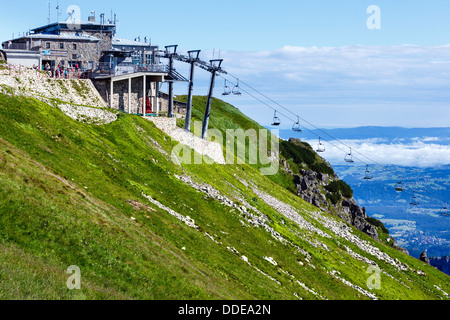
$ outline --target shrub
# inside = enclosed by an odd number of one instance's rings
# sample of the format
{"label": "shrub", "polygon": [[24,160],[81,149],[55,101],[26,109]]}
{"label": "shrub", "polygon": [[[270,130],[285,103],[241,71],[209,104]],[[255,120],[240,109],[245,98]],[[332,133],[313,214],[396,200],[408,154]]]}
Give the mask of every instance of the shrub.
{"label": "shrub", "polygon": [[327,186],[324,188],[328,191],[334,193],[338,193],[336,192],[340,191],[342,195],[343,196],[346,198],[352,198],[353,196],[353,191],[349,185],[343,181],[342,180],[338,180],[332,182]]}
{"label": "shrub", "polygon": [[292,158],[295,163],[306,163],[307,165],[311,165],[313,164],[315,160],[315,156],[314,152],[296,145],[294,143],[287,141],[282,141],[280,144],[280,151],[283,156],[288,159]]}
{"label": "shrub", "polygon": [[366,220],[368,223],[374,226],[379,228],[385,233],[389,235],[389,231],[380,220],[371,217],[367,217]]}
{"label": "shrub", "polygon": [[304,163],[312,170],[316,172],[327,174],[333,174],[334,172],[332,168],[328,166],[325,162],[321,162],[309,144],[299,141],[295,142],[289,141],[281,141],[280,146],[280,152],[282,156],[287,159],[292,159],[293,162],[298,165]]}
{"label": "shrub", "polygon": [[314,164],[310,166],[311,170],[322,173],[331,175],[334,174],[334,170],[331,167],[324,163],[314,163]]}
{"label": "shrub", "polygon": [[331,201],[335,206],[341,199],[342,198],[340,193],[338,192],[331,194],[327,194],[326,197],[329,201]]}

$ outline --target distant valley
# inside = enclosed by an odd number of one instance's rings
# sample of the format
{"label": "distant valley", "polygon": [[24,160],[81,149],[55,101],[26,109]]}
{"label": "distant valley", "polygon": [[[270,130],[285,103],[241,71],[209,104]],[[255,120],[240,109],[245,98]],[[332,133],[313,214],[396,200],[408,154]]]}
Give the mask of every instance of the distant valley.
{"label": "distant valley", "polygon": [[[443,257],[450,254],[450,217],[444,217],[439,214],[443,206],[450,202],[450,162],[446,161],[450,153],[450,128],[424,128],[414,129],[391,127],[363,127],[346,129],[304,130],[300,135],[289,130],[280,130],[281,138],[297,137],[309,143],[315,149],[318,142],[318,136],[323,137],[324,145],[329,148],[321,155],[332,164],[338,175],[353,188],[355,198],[360,205],[365,207],[370,216],[380,219],[400,245],[408,249],[411,255],[418,258],[423,250],[427,250],[429,256]],[[355,165],[348,165],[343,160],[342,143],[347,145],[354,146],[357,151],[364,150],[361,154],[355,153]],[[400,177],[405,188],[403,192],[398,192],[394,189]],[[370,164],[368,168],[373,176],[373,180],[365,180],[366,164]],[[410,206],[413,192],[420,205]],[[435,161],[433,166],[425,166],[429,161]],[[367,159],[375,160],[376,164]],[[382,157],[383,151],[387,156]],[[390,153],[393,149],[395,154]]]}

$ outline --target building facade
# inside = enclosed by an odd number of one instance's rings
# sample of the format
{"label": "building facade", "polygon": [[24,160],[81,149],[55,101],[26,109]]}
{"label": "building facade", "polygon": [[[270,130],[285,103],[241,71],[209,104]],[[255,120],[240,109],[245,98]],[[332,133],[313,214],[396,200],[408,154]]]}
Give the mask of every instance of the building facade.
{"label": "building facade", "polygon": [[0,60],[5,60],[9,63],[15,65],[20,65],[24,67],[33,68],[41,68],[41,56],[39,52],[32,51],[26,50],[4,49],[0,51]]}
{"label": "building facade", "polygon": [[[27,34],[15,39],[9,40],[2,43],[3,51],[20,50],[40,57],[39,67],[46,70],[51,69],[51,77],[61,77],[61,73],[56,72],[59,68],[86,71],[86,73],[75,72],[78,76],[90,78],[105,101],[112,108],[135,114],[158,114],[171,112],[184,113],[186,109],[185,104],[174,100],[173,109],[169,107],[169,100],[168,95],[160,92],[161,83],[168,82],[189,81],[182,76],[168,69],[166,65],[160,64],[158,56],[158,46],[151,45],[147,38],[142,43],[138,37],[134,41],[115,37],[117,27],[113,21],[104,22],[104,14],[100,22],[96,22],[94,17],[89,17],[87,21],[83,21],[75,23],[68,21],[49,24],[32,30]],[[10,64],[16,64],[11,59]]]}
{"label": "building facade", "polygon": [[11,49],[38,52],[41,56],[42,68],[48,66],[53,69],[59,66],[66,68],[76,68],[77,65],[80,70],[105,70],[109,72],[125,59],[119,59],[126,55],[127,60],[122,67],[129,64],[134,68],[143,68],[149,71],[163,71],[154,66],[159,63],[156,57],[157,46],[153,46],[149,43],[140,41],[140,39],[132,40],[115,38],[116,25],[110,22],[106,23],[103,20],[99,23],[95,21],[95,17],[89,17],[87,21],[83,21],[75,25],[69,22],[60,22],[33,29],[27,35],[1,43],[4,49]]}
{"label": "building facade", "polygon": [[29,34],[2,43],[3,49],[19,49],[39,52],[41,55],[43,68],[47,65],[53,68],[59,65],[66,68],[76,67],[78,65],[79,69],[92,70],[98,67],[99,60],[103,51],[112,49],[112,42],[116,28],[115,24],[95,23],[95,17],[89,17],[89,21],[81,22],[75,26],[67,22],[60,22],[33,29]]}

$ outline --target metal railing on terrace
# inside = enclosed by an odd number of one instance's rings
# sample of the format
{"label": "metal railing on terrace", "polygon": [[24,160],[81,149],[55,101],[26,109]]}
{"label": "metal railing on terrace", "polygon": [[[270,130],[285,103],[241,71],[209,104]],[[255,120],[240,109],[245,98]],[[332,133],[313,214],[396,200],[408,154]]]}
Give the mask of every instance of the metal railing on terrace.
{"label": "metal railing on terrace", "polygon": [[8,42],[2,44],[2,46],[3,49],[22,50],[27,50],[27,44],[25,43],[6,43]]}
{"label": "metal railing on terrace", "polygon": [[111,67],[109,63],[99,63],[98,73],[101,75],[108,75],[117,76],[141,72],[167,73],[168,67],[165,65],[154,65],[152,64],[136,65],[132,63],[121,63],[119,66]]}

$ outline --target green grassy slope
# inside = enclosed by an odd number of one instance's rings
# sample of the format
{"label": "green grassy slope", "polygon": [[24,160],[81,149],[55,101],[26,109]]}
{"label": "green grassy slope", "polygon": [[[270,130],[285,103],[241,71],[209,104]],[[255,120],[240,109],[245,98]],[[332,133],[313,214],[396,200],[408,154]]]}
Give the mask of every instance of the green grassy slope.
{"label": "green grassy slope", "polygon": [[[369,297],[330,274],[337,270],[340,277],[382,299],[441,299],[444,295],[434,285],[450,293],[449,277],[419,261],[374,241],[357,230],[352,230],[353,234],[412,268],[404,272],[359,248],[355,243],[334,234],[312,215],[317,210],[285,189],[283,177],[265,177],[254,167],[243,165],[175,165],[170,159],[171,150],[176,144],[149,122],[136,116],[120,115],[117,121],[103,126],[88,125],[71,119],[55,108],[37,100],[0,94],[0,299],[298,299],[367,299]],[[248,203],[268,218],[267,225],[286,240],[281,243],[262,227],[252,226],[237,208],[227,206],[177,179],[174,175],[191,177],[195,182],[208,184],[238,204]],[[212,127],[238,126],[245,129],[255,124],[232,107],[214,99]],[[256,193],[256,189],[276,197],[300,212],[304,219],[320,230],[322,234],[308,231],[280,214]],[[383,271],[380,290],[369,290],[366,285],[368,264],[363,257],[377,263]],[[75,264],[81,268],[82,289],[70,291],[66,288],[67,268]],[[197,229],[185,224],[155,203],[159,203],[186,217],[194,219]],[[322,217],[334,222],[338,219],[322,212]],[[263,258],[272,257],[277,263],[276,267]],[[348,255],[348,249],[359,255]],[[157,200],[152,203],[145,195]]]}

